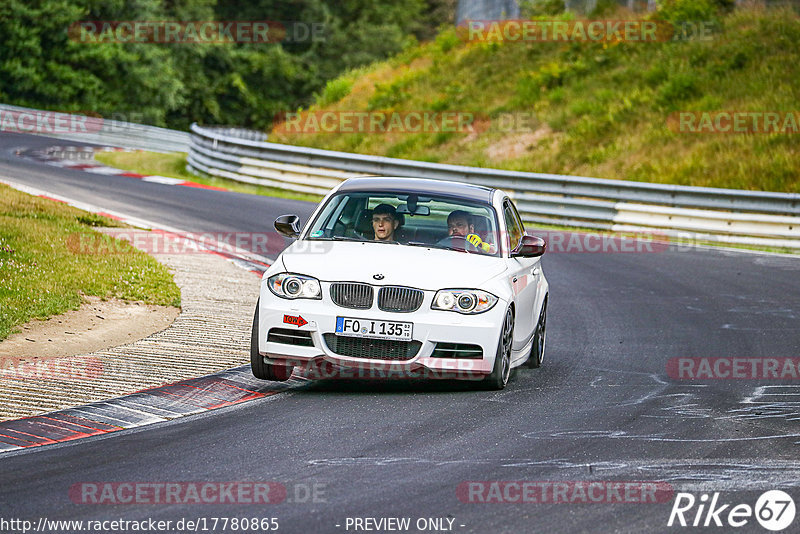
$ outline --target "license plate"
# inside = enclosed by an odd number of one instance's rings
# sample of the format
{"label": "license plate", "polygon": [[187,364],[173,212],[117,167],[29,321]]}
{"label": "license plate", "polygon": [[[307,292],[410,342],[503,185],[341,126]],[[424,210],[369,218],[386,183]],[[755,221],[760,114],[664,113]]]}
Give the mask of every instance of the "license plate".
{"label": "license plate", "polygon": [[356,337],[393,340],[408,341],[412,340],[413,323],[405,322],[388,321],[346,317],[337,317],[336,324],[335,334]]}

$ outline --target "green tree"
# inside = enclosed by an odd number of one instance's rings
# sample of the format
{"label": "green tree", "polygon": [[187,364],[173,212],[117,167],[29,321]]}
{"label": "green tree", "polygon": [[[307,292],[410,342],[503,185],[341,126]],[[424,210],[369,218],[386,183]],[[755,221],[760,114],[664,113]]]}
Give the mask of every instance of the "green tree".
{"label": "green tree", "polygon": [[[435,27],[452,17],[453,0],[345,0],[338,2],[314,0],[2,0],[0,10],[0,100],[10,103],[54,110],[94,112],[107,117],[125,115],[140,117],[147,123],[186,129],[190,123],[225,124],[267,128],[276,113],[307,105],[327,82],[347,70],[393,56],[421,36],[432,35]],[[287,37],[275,43],[228,43],[218,44],[174,43],[98,42],[75,28],[80,21],[155,21],[159,20],[198,21],[274,21],[284,24]]]}
{"label": "green tree", "polygon": [[66,111],[87,111],[104,115],[138,113],[149,123],[164,124],[167,111],[180,105],[181,85],[168,50],[143,44],[81,42],[79,34],[70,36],[69,29],[73,23],[83,20],[117,20],[155,15],[156,0],[137,2],[137,11],[124,2],[108,2],[56,0],[8,0],[0,5],[0,96],[4,101],[21,105]]}

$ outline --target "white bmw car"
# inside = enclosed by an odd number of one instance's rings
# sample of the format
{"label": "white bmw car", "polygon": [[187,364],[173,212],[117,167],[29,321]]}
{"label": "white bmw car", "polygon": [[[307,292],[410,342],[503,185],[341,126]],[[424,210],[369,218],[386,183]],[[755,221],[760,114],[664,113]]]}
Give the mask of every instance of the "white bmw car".
{"label": "white bmw car", "polygon": [[254,377],[270,380],[288,380],[294,368],[331,377],[444,378],[480,380],[487,389],[504,389],[513,368],[520,366],[539,367],[544,357],[548,287],[540,262],[546,246],[542,238],[527,235],[514,203],[504,191],[461,183],[409,178],[364,177],[346,180],[325,197],[301,231],[297,215],[285,215],[275,220],[275,228],[282,234],[296,239],[263,275],[251,338],[251,364]]}

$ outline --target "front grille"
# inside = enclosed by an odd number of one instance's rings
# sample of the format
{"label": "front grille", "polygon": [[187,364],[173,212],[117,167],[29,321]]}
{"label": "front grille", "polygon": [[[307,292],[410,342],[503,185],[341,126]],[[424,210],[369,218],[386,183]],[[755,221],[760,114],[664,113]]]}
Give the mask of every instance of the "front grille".
{"label": "front grille", "polygon": [[431,356],[437,358],[453,358],[476,359],[481,359],[483,356],[482,348],[478,345],[455,343],[437,343],[435,348]]}
{"label": "front grille", "polygon": [[332,333],[327,333],[322,336],[332,352],[344,356],[380,360],[410,360],[416,355],[423,343],[416,341],[406,341],[384,340],[342,336],[338,336]]}
{"label": "front grille", "polygon": [[268,333],[267,341],[277,343],[299,346],[313,347],[313,341],[310,332],[279,328],[271,328]]}
{"label": "front grille", "polygon": [[384,311],[395,312],[412,312],[418,310],[422,303],[424,294],[421,290],[406,287],[388,286],[380,289],[378,293],[378,308]]}
{"label": "front grille", "polygon": [[358,309],[367,309],[371,308],[373,301],[373,287],[367,284],[357,283],[332,283],[330,289],[330,294],[334,303],[342,307]]}

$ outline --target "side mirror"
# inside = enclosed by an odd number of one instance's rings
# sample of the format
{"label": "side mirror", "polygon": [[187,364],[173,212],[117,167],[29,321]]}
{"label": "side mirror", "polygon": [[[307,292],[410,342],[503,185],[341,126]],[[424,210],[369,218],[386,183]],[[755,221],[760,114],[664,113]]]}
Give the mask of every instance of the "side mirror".
{"label": "side mirror", "polygon": [[300,235],[299,218],[297,215],[289,214],[291,215],[283,215],[277,218],[274,223],[275,230],[281,234],[290,238],[296,238]]}
{"label": "side mirror", "polygon": [[543,238],[528,235],[524,235],[519,244],[511,253],[510,257],[538,257],[544,255],[546,248],[546,242]]}

